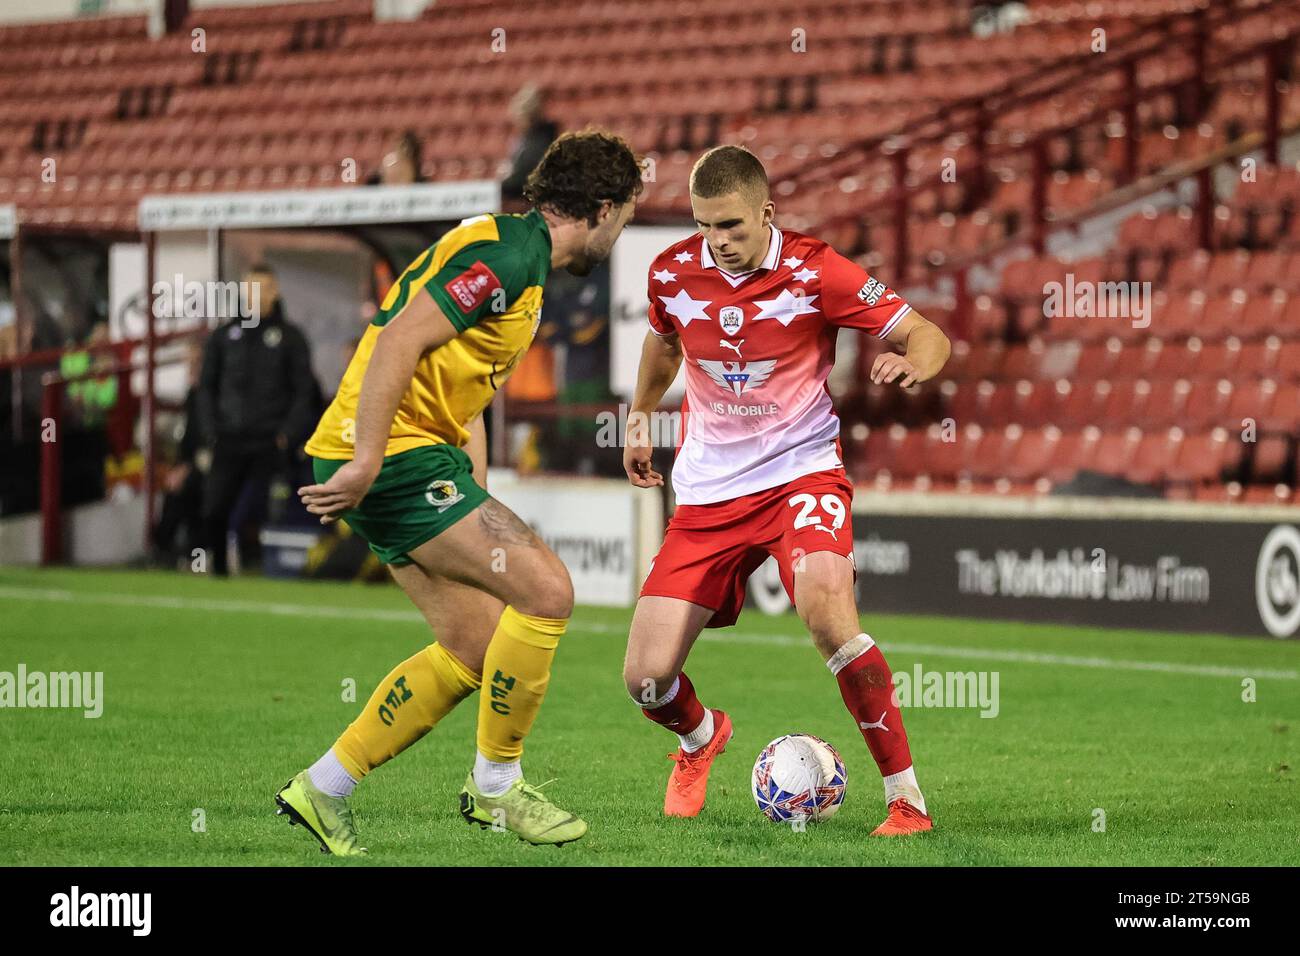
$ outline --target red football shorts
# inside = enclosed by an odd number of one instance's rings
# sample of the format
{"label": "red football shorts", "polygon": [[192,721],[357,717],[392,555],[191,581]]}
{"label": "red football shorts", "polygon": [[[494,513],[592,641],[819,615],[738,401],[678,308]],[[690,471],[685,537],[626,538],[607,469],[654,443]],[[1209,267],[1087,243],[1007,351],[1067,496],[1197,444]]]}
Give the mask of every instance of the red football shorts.
{"label": "red football shorts", "polygon": [[853,559],[853,538],[851,514],[852,486],[842,468],[802,476],[781,486],[718,503],[678,506],[667,528],[665,536],[640,595],[677,598],[716,610],[706,627],[726,627],[735,623],[743,605],[747,580],[770,554],[779,561],[781,581],[793,605],[794,568],[803,555],[827,550]]}

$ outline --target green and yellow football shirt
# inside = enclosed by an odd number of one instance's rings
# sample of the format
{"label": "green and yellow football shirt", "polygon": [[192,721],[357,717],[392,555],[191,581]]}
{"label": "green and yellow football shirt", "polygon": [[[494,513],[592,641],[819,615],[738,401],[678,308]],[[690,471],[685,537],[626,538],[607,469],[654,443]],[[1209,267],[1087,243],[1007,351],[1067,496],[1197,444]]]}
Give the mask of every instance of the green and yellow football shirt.
{"label": "green and yellow football shirt", "polygon": [[532,342],[540,319],[543,286],[550,268],[551,242],[548,228],[541,214],[535,210],[523,215],[485,215],[463,221],[413,261],[393,285],[351,359],[337,393],[305,447],[316,458],[339,460],[353,458],[356,410],[364,376],[377,339],[383,329],[422,289],[433,298],[460,335],[422,357],[396,413],[385,450],[385,457],[418,447],[441,444],[463,447],[470,437],[467,425],[483,412]]}

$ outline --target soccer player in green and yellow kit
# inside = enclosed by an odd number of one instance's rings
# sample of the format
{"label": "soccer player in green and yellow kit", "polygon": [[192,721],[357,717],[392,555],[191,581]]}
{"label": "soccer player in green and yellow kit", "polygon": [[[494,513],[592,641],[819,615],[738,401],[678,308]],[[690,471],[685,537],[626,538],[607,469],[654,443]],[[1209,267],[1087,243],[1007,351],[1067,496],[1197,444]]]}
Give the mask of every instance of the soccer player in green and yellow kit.
{"label": "soccer player in green and yellow kit", "polygon": [[565,135],[554,142],[528,180],[524,195],[534,208],[525,215],[486,215],[463,221],[415,260],[392,287],[352,358],[338,392],[307,444],[317,483],[298,490],[308,510],[326,523],[341,518],[368,543],[433,628],[438,640],[399,664],[380,683],[356,719],[314,765],[296,775],[275,797],[281,812],[311,830],[327,851],[344,856],[362,853],[347,799],[357,781],[422,737],[461,700],[480,688],[475,762],[460,796],[460,810],[469,822],[502,825],[533,844],[558,844],[581,838],[588,826],[523,781],[521,751],[546,691],[553,656],[572,610],[573,590],[566,567],[524,522],[488,494],[484,487],[486,459],[482,414],[532,341],[539,322],[544,280],[553,268],[584,276],[607,255],[632,214],[642,184],[639,164],[624,140],[598,131]]}

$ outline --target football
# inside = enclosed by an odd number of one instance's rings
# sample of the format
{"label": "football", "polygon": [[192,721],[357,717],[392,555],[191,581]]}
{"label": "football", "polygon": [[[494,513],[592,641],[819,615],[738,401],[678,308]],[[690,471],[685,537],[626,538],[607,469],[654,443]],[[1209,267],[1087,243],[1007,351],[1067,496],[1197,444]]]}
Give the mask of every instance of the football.
{"label": "football", "polygon": [[810,734],[789,734],[772,741],[759,754],[752,771],[752,793],[759,808],[768,819],[774,822],[824,821],[836,813],[844,799],[847,783],[845,767],[837,751],[826,741]]}

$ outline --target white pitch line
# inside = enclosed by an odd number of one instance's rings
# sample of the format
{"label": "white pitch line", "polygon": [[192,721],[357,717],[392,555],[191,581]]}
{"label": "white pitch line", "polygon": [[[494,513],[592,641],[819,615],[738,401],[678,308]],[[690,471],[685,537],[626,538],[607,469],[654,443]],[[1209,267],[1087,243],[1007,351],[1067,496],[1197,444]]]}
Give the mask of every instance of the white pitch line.
{"label": "white pitch line", "polygon": [[[892,652],[936,655],[962,658],[1118,670],[1148,671],[1199,676],[1226,677],[1250,676],[1287,680],[1300,680],[1300,671],[1217,665],[1201,665],[1154,661],[1142,661],[957,646],[951,646],[897,641],[881,642],[884,649]],[[705,630],[698,639],[721,643],[739,643],[797,647],[811,646],[811,638],[786,635],[724,630]],[[573,629],[605,633],[620,632],[624,630],[602,625],[575,624]]]}
{"label": "white pitch line", "polygon": [[[107,605],[232,613],[256,613],[282,616],[352,620],[425,623],[419,611],[372,608],[351,608],[335,606],[140,595],[76,592],[66,590],[0,586],[0,598],[68,603],[94,603]],[[1215,677],[1250,677],[1300,681],[1300,671],[1233,665],[1204,665],[1091,657],[984,648],[891,641],[883,645],[888,651],[1007,662]],[[704,630],[699,639],[712,642],[797,647],[809,647],[808,637],[753,632]],[[627,629],[593,622],[583,622],[580,617],[570,626],[573,631],[592,634],[625,633]]]}
{"label": "white pitch line", "polygon": [[5,587],[0,587],[0,598],[107,604],[117,606],[146,607],[169,609],[245,613],[261,613],[294,617],[316,617],[376,621],[411,621],[423,623],[425,618],[417,611],[292,604],[274,602],[268,603],[223,599],[211,599],[140,595],[75,592],[65,590]]}

